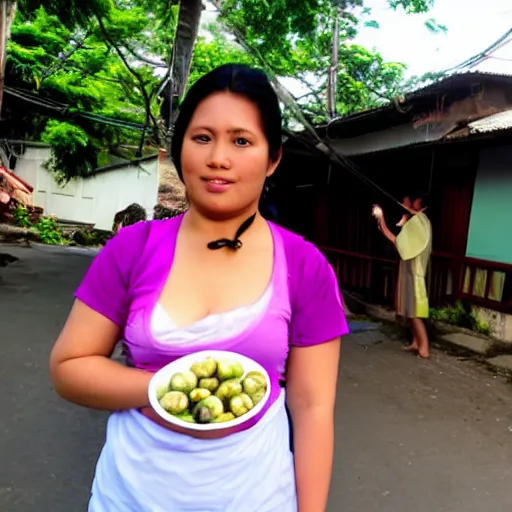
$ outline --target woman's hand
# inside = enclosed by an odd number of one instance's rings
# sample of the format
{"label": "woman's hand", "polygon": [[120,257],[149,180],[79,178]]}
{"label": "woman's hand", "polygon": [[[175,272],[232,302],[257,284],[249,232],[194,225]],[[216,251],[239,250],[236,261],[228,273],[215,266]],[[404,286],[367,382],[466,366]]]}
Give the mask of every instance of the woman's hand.
{"label": "woman's hand", "polygon": [[139,412],[152,421],[169,430],[182,434],[197,438],[206,439],[214,439],[221,438],[236,432],[236,428],[232,428],[213,431],[197,431],[169,423],[159,416],[152,407],[148,406],[139,409]]}
{"label": "woman's hand", "polygon": [[381,221],[383,216],[383,212],[382,208],[378,205],[374,205],[372,208],[372,214],[379,222]]}

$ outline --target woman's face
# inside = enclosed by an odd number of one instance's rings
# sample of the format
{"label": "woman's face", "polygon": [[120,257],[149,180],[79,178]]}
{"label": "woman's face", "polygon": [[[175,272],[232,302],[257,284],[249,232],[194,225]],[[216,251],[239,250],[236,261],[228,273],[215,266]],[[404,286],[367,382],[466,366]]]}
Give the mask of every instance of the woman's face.
{"label": "woman's face", "polygon": [[263,130],[259,111],[256,105],[243,96],[227,92],[219,92],[211,95],[202,101],[196,109],[184,136],[181,158],[182,173],[190,203],[201,211],[218,218],[233,216],[256,210],[266,177],[272,175],[279,162],[271,162],[269,158],[269,145]]}

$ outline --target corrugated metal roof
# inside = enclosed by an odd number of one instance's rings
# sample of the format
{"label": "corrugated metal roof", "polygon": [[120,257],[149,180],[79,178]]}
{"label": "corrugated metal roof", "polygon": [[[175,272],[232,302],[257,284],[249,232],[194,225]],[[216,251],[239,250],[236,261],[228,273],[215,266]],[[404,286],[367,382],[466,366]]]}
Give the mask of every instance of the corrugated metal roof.
{"label": "corrugated metal roof", "polygon": [[512,109],[491,115],[468,124],[469,132],[470,134],[477,133],[487,133],[512,128]]}

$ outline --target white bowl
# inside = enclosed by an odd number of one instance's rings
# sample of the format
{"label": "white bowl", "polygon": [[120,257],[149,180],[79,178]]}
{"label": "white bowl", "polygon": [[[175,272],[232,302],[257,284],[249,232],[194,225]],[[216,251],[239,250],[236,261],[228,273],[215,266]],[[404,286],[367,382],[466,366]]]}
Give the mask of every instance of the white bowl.
{"label": "white bowl", "polygon": [[[189,430],[200,431],[207,431],[222,430],[234,427],[245,423],[259,413],[265,405],[270,395],[271,387],[270,379],[267,372],[263,367],[253,360],[238,353],[227,351],[205,350],[188,355],[178,359],[167,365],[154,374],[150,382],[148,389],[149,400],[152,407],[161,418],[170,423]],[[157,391],[161,386],[169,383],[173,373],[189,370],[192,364],[203,360],[208,357],[212,357],[215,359],[228,359],[240,362],[244,369],[244,376],[251,371],[259,371],[264,375],[267,381],[267,387],[266,392],[261,401],[245,414],[230,421],[219,423],[210,423],[204,424],[190,423],[182,420],[164,410],[159,403],[157,396]]]}

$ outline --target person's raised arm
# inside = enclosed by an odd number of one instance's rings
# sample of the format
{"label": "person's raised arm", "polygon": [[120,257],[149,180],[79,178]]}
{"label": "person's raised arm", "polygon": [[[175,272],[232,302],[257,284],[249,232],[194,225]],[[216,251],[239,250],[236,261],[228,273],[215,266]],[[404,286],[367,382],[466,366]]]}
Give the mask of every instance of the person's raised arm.
{"label": "person's raised arm", "polygon": [[377,219],[378,226],[381,231],[384,235],[391,243],[396,244],[396,237],[389,229],[386,222],[382,209],[378,206],[374,206],[372,212],[373,216]]}

